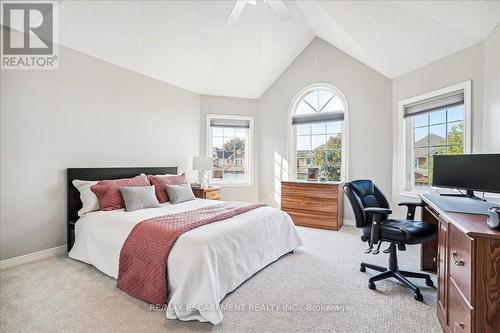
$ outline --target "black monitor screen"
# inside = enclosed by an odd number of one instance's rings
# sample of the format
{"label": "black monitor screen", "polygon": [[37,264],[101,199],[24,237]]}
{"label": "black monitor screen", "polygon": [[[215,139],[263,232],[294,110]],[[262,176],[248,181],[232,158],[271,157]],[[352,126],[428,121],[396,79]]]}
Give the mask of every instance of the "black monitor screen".
{"label": "black monitor screen", "polygon": [[472,190],[484,192],[493,192],[500,193],[500,154],[471,154],[469,155],[438,155],[434,156],[433,165],[433,186],[459,189]]}

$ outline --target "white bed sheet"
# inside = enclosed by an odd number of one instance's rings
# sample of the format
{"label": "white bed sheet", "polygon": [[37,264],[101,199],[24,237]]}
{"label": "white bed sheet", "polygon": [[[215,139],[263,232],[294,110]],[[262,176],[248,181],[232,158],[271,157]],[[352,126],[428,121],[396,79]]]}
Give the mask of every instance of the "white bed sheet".
{"label": "white bed sheet", "polygon": [[[302,241],[292,221],[286,213],[271,207],[261,207],[232,218],[199,227],[181,235],[173,247],[168,258],[168,276],[169,302],[166,312],[167,318],[171,319],[208,321],[214,324],[221,322],[223,317],[219,304],[225,296],[254,274],[283,255],[302,245]],[[120,250],[130,232],[136,224],[148,218],[185,211],[220,203],[210,200],[198,199],[174,205],[166,203],[160,208],[145,209],[131,212],[120,210],[92,212],[79,219],[75,226],[75,243],[69,254],[71,258],[93,265],[104,273],[116,279],[118,275]]]}

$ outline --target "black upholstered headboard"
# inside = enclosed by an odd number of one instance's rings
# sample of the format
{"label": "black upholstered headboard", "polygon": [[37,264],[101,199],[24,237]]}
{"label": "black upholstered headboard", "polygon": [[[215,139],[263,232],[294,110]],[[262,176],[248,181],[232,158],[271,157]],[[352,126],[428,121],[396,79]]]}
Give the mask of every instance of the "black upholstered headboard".
{"label": "black upholstered headboard", "polygon": [[119,168],[67,168],[67,215],[68,221],[76,221],[78,218],[77,212],[82,206],[79,191],[73,186],[72,182],[74,179],[85,180],[97,180],[110,179],[129,178],[134,177],[142,173],[147,174],[177,174],[177,167],[123,167]]}

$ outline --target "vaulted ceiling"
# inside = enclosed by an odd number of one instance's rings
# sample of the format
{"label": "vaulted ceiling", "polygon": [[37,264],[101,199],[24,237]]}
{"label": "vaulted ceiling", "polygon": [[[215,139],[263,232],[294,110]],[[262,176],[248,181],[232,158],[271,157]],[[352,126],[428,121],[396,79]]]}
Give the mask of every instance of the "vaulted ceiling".
{"label": "vaulted ceiling", "polygon": [[236,1],[62,1],[59,7],[59,39],[61,44],[112,63],[186,89],[202,94],[254,98],[259,98],[316,35],[391,79],[482,41],[500,21],[500,1],[316,1],[285,1],[290,13],[288,20],[281,20],[267,3],[258,0],[256,5],[247,5],[237,21],[230,25],[225,22]]}

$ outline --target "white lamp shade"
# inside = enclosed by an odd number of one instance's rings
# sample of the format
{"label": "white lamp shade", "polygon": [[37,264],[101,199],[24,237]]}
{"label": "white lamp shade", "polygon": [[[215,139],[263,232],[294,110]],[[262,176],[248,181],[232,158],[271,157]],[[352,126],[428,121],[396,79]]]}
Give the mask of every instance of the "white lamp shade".
{"label": "white lamp shade", "polygon": [[212,170],[213,168],[213,159],[214,158],[210,157],[196,156],[198,157],[193,157],[193,170]]}

